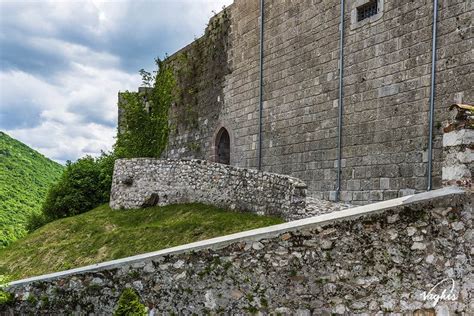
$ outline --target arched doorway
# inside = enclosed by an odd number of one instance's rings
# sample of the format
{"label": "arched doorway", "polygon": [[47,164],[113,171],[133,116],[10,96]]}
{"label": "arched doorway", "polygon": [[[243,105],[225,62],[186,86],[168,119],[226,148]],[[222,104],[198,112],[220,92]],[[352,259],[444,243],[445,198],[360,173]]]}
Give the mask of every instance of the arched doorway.
{"label": "arched doorway", "polygon": [[222,127],[217,134],[215,142],[216,154],[216,162],[228,165],[230,164],[230,137],[228,131],[223,127]]}

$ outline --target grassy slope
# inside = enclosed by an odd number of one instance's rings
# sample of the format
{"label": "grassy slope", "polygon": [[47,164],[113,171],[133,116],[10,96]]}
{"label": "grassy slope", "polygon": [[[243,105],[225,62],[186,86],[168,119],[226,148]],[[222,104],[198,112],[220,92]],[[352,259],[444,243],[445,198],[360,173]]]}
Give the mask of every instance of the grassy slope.
{"label": "grassy slope", "polygon": [[103,205],[89,212],[72,217],[58,220],[46,225],[4,249],[0,250],[0,274],[7,274],[17,279],[52,272],[158,250],[192,242],[265,226],[281,223],[280,218],[258,216],[254,214],[230,212],[210,206],[198,204],[186,204],[125,211],[113,211],[107,205]]}
{"label": "grassy slope", "polygon": [[23,225],[27,217],[34,212],[39,212],[41,205],[50,184],[58,179],[62,172],[63,168],[60,164],[52,161],[20,142],[10,137],[4,133],[0,131],[0,248],[12,241],[23,236],[26,232]]}

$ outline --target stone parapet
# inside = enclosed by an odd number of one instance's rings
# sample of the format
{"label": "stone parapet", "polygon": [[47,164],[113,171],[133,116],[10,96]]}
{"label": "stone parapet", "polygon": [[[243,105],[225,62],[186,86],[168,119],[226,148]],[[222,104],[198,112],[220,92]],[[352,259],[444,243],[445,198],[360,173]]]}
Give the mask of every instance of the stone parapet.
{"label": "stone parapet", "polygon": [[227,209],[252,212],[262,215],[272,215],[279,216],[286,220],[301,218],[304,214],[306,203],[306,184],[300,180],[289,176],[236,167],[200,160],[165,160],[141,158],[116,160],[110,202],[111,209],[130,209],[158,205],[165,205],[183,203],[201,203],[213,205]]}

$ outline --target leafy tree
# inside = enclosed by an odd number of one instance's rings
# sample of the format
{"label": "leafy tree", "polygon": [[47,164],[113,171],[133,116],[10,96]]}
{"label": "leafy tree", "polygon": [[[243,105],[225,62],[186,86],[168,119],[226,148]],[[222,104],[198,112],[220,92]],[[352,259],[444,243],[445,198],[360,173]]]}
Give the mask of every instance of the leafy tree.
{"label": "leafy tree", "polygon": [[[50,187],[45,201],[42,208],[43,213],[47,221],[82,213],[91,209],[109,200],[113,169],[115,158],[113,154],[102,153],[99,158],[95,158],[88,156],[80,159],[73,163],[67,162],[65,171],[58,182]],[[38,218],[32,218],[32,221],[36,220],[40,222]],[[33,228],[39,225],[32,223]]]}
{"label": "leafy tree", "polygon": [[102,201],[107,202],[109,201],[112,182],[113,173],[115,161],[117,158],[114,153],[108,153],[102,152],[100,156],[94,160],[99,170],[99,185],[100,191],[102,195]]}
{"label": "leafy tree", "polygon": [[64,169],[64,167],[57,163],[52,161],[20,142],[0,131],[0,249],[8,245],[12,242],[26,235],[27,231],[26,227],[29,217],[41,213],[41,208],[50,185],[59,179]]}
{"label": "leafy tree", "polygon": [[139,73],[142,77],[142,84],[147,87],[151,87],[152,83],[153,79],[154,81],[154,76],[149,72],[145,71],[144,69],[140,69],[139,72]]}

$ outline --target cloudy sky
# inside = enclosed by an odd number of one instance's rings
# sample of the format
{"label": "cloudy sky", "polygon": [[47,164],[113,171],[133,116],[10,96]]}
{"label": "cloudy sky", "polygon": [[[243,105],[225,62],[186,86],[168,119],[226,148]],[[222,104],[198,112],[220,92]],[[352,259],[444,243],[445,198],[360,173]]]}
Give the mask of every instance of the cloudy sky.
{"label": "cloudy sky", "polygon": [[47,156],[59,162],[76,159],[87,154],[95,155],[111,149],[116,131],[117,110],[116,105],[118,91],[134,90],[142,83],[138,72],[142,67],[149,71],[154,70],[154,58],[170,54],[202,35],[205,26],[211,16],[222,9],[223,5],[229,5],[234,0],[117,0],[101,1],[95,0],[81,1],[0,0],[0,130],[23,142]]}

